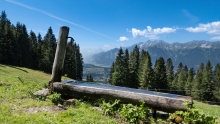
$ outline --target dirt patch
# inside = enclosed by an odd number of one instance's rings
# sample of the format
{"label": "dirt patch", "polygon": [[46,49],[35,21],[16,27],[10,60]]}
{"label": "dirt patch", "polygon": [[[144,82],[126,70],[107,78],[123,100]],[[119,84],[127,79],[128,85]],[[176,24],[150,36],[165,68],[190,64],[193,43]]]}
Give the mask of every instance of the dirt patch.
{"label": "dirt patch", "polygon": [[45,112],[52,113],[61,111],[66,110],[64,108],[57,106],[45,106],[43,107],[30,107],[25,109],[25,113],[30,114],[32,114],[40,112]]}

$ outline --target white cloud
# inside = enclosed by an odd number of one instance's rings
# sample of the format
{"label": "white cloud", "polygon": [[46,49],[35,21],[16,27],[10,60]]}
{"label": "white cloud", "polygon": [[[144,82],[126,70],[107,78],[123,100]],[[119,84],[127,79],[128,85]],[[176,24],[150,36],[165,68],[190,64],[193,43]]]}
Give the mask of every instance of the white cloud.
{"label": "white cloud", "polygon": [[129,40],[127,37],[123,36],[122,35],[119,39],[119,41],[125,41]]}
{"label": "white cloud", "polygon": [[156,36],[159,34],[166,34],[175,32],[178,28],[172,28],[166,27],[153,29],[149,26],[147,26],[147,29],[141,30],[134,28],[133,27],[131,31],[134,38],[141,37],[146,37],[150,39],[155,39],[159,38]]}
{"label": "white cloud", "polygon": [[220,34],[220,21],[215,21],[217,22],[206,23],[208,24],[202,24],[202,23],[198,25],[199,26],[192,28],[194,27],[190,27],[184,29],[190,32],[196,33],[200,32],[204,32],[210,34]]}
{"label": "white cloud", "polygon": [[215,37],[211,38],[211,40],[220,41],[220,36]]}

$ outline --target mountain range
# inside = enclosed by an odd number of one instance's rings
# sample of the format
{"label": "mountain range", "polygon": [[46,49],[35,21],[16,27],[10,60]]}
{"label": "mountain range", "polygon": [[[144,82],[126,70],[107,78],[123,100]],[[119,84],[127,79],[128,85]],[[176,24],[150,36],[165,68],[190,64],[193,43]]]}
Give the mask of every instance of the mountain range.
{"label": "mountain range", "polygon": [[[128,49],[130,53],[136,45],[137,45],[141,52],[142,48],[143,49],[149,52],[150,56],[151,56],[152,64],[154,64],[156,60],[160,57],[163,57],[165,61],[169,58],[171,58],[175,69],[177,68],[180,62],[181,62],[189,68],[194,67],[192,68],[197,69],[201,63],[202,63],[206,64],[209,59],[214,67],[219,61],[220,63],[220,41],[211,42],[211,41],[200,40],[196,40],[184,43],[176,43],[178,42],[172,43],[168,43],[162,40],[149,40],[145,42],[140,42],[131,46],[127,47],[124,47],[123,50]],[[92,56],[92,63],[95,64],[105,66],[111,66],[112,62],[116,60],[115,59],[118,53],[119,49],[120,48],[115,48],[108,51],[99,53]]]}

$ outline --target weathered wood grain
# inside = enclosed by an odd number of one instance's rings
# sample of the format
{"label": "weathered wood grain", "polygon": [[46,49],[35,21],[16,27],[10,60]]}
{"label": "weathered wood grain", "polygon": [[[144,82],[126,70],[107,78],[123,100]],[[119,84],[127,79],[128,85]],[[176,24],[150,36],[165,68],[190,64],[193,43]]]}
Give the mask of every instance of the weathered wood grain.
{"label": "weathered wood grain", "polygon": [[128,103],[134,103],[136,104],[140,102],[138,101],[143,101],[145,102],[147,106],[151,107],[154,109],[161,110],[167,112],[173,112],[177,110],[186,110],[183,104],[185,102],[183,101],[188,101],[191,103],[193,103],[192,98],[187,96],[182,96],[175,98],[166,97],[154,95],[139,93],[124,91],[108,89],[101,88],[97,88],[85,86],[73,85],[66,83],[55,82],[53,85],[54,91],[62,94],[63,95],[71,97],[82,97],[86,96],[87,98],[94,99],[98,99],[103,98],[107,100],[121,99],[120,100],[121,102]]}

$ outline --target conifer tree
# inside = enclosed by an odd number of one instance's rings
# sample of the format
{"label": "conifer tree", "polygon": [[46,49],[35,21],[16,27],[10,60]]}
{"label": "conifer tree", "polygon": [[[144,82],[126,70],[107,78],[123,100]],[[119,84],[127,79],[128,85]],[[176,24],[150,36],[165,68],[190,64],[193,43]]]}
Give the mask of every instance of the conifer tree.
{"label": "conifer tree", "polygon": [[171,58],[168,58],[166,64],[166,71],[168,86],[170,90],[174,89],[172,87],[172,83],[174,79],[174,73],[173,68],[174,68]]}
{"label": "conifer tree", "polygon": [[114,70],[114,66],[115,68],[114,64],[115,66],[114,60],[110,69],[110,73],[109,82],[110,84],[114,85],[112,81]]}
{"label": "conifer tree", "polygon": [[139,79],[140,85],[139,85],[141,89],[147,89],[152,88],[152,86],[154,82],[154,71],[153,73],[151,58],[148,52],[144,50],[142,50],[141,55],[140,62],[139,75]]}
{"label": "conifer tree", "polygon": [[214,91],[213,83],[213,79],[212,81],[213,77],[212,66],[210,61],[208,59],[208,61],[205,68],[203,75],[202,86],[200,90],[205,91],[201,94],[203,94],[202,97],[203,97],[202,99],[210,101],[213,100],[213,89]]}
{"label": "conifer tree", "polygon": [[204,100],[203,97],[203,90],[201,90],[202,88],[202,84],[201,83],[203,79],[204,64],[205,63],[201,63],[199,69],[197,71],[195,78],[193,82],[193,90],[192,94],[193,98],[197,99],[198,100]]}
{"label": "conifer tree", "polygon": [[30,33],[29,38],[31,53],[30,51],[31,58],[30,63],[31,61],[31,68],[34,69],[38,69],[38,60],[39,60],[37,55],[38,53],[38,46],[36,34],[31,30]]}
{"label": "conifer tree", "polygon": [[124,82],[124,70],[123,72],[124,68],[124,53],[122,49],[123,48],[120,48],[117,56],[116,59],[114,66],[114,71],[112,75],[112,79],[111,81],[113,85],[119,86],[123,86]]}
{"label": "conifer tree", "polygon": [[129,87],[131,85],[129,71],[130,71],[129,68],[129,54],[128,49],[125,50],[124,61],[124,66],[123,64],[124,68],[123,71],[124,75],[124,79],[123,86],[125,87]]}
{"label": "conifer tree", "polygon": [[44,52],[43,50],[42,66],[42,70],[48,73],[51,73],[51,71],[55,55],[56,45],[56,39],[54,33],[53,35],[53,31],[51,27],[49,27],[49,28],[45,36],[44,35],[43,44],[43,48]]}
{"label": "conifer tree", "polygon": [[130,77],[131,85],[128,87],[134,88],[138,88],[139,86],[138,72],[139,70],[139,56],[140,58],[139,48],[136,46],[138,45],[136,45],[133,50],[130,54],[129,61]]}
{"label": "conifer tree", "polygon": [[213,91],[214,95],[214,99],[216,102],[220,102],[220,65],[218,62],[215,67],[214,74],[214,81],[213,79],[214,86],[214,90]]}
{"label": "conifer tree", "polygon": [[64,73],[62,73],[67,75],[67,77],[69,77],[76,80],[76,66],[75,55],[76,57],[75,51],[76,47],[75,49],[74,41],[71,40],[71,41],[67,43],[65,58],[64,63]]}
{"label": "conifer tree", "polygon": [[184,71],[182,70],[180,70],[178,77],[177,86],[176,84],[177,93],[181,95],[185,95],[184,88],[185,90],[185,78],[186,78],[184,74]]}
{"label": "conifer tree", "polygon": [[160,92],[160,89],[168,89],[167,78],[166,74],[166,70],[165,63],[163,57],[161,57],[157,60],[156,61],[154,69],[154,87],[152,88],[158,89]]}
{"label": "conifer tree", "polygon": [[187,80],[185,84],[185,87],[186,95],[191,96],[192,94],[192,87],[193,83],[192,85],[195,73],[193,68],[190,68],[189,72],[188,70],[188,75]]}
{"label": "conifer tree", "polygon": [[76,53],[75,57],[76,63],[75,61],[76,65],[76,79],[78,80],[82,80],[83,70],[83,60],[81,52],[80,54],[80,49],[79,45],[76,45],[75,55]]}

